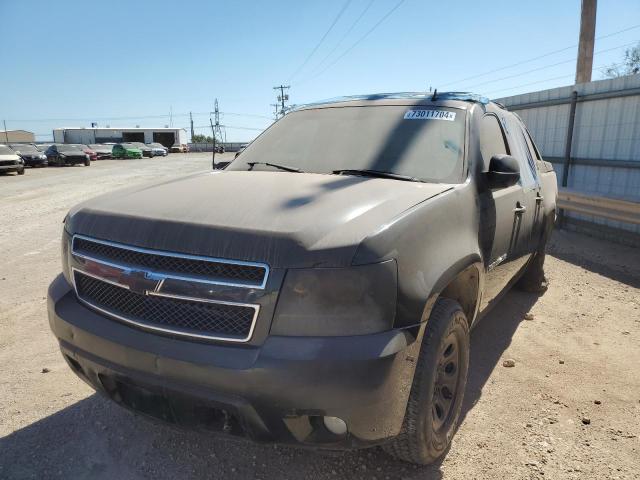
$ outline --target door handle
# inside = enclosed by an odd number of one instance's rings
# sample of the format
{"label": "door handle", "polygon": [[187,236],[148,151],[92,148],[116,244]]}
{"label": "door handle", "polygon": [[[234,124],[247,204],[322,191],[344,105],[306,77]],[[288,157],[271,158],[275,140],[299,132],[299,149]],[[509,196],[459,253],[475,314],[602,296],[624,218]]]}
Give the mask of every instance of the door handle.
{"label": "door handle", "polygon": [[526,212],[527,208],[518,204],[518,206],[513,210],[516,215],[520,215]]}

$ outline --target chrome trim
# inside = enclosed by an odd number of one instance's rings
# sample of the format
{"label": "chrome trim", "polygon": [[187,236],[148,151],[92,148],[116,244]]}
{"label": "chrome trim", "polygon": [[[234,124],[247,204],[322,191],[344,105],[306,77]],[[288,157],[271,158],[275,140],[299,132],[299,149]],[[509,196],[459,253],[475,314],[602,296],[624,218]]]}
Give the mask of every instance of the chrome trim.
{"label": "chrome trim", "polygon": [[193,333],[161,327],[138,321],[116,314],[89,301],[81,297],[78,292],[75,277],[76,272],[118,287],[129,290],[127,286],[110,281],[93,274],[88,273],[74,267],[73,266],[72,271],[73,287],[78,300],[90,307],[106,315],[147,330],[156,331],[184,337],[240,343],[246,343],[252,338],[261,305],[231,302],[197,298],[153,292],[148,292],[148,296],[154,296],[170,298],[194,302],[220,304],[234,306],[248,307],[253,309],[254,313],[249,331],[245,338],[224,337],[212,335]]}
{"label": "chrome trim", "polygon": [[195,255],[177,253],[131,246],[109,241],[97,239],[79,234],[73,234],[71,241],[71,254],[74,256],[111,266],[124,269],[131,268],[124,264],[115,263],[75,252],[75,239],[77,238],[105,245],[146,254],[185,259],[221,263],[231,265],[250,266],[264,269],[264,277],[261,284],[256,284],[209,280],[205,278],[197,276],[177,275],[153,269],[144,267],[144,270],[154,274],[162,275],[163,277],[177,280],[192,281],[210,284],[246,288],[265,289],[270,272],[269,266],[265,263],[223,259],[219,258]]}
{"label": "chrome trim", "polygon": [[507,257],[507,255],[506,253],[500,256],[493,262],[487,267],[487,271],[491,271],[504,261]]}

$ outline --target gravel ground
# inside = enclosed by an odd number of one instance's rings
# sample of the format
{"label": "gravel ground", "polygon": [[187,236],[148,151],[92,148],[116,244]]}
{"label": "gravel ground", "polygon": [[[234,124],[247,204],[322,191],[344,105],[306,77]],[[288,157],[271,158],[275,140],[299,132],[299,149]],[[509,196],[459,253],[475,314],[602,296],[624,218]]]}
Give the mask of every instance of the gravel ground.
{"label": "gravel ground", "polygon": [[[62,218],[71,205],[97,194],[135,183],[166,178],[210,168],[210,154],[175,154],[165,158],[128,161],[97,161],[90,166],[28,170],[25,176],[0,176],[0,200],[3,212],[0,241],[3,258],[0,271],[0,478],[172,479],[177,478],[279,479],[370,478],[384,479],[533,478],[591,479],[640,478],[640,251],[567,232],[555,232],[551,242],[546,267],[551,286],[543,296],[511,291],[472,333],[471,366],[461,425],[448,456],[439,466],[415,467],[396,462],[378,449],[336,454],[254,444],[244,441],[180,431],[139,418],[102,399],[72,374],[62,359],[47,323],[45,296],[48,283],[60,271],[59,242]],[[515,360],[515,368],[502,367],[505,359]]]}

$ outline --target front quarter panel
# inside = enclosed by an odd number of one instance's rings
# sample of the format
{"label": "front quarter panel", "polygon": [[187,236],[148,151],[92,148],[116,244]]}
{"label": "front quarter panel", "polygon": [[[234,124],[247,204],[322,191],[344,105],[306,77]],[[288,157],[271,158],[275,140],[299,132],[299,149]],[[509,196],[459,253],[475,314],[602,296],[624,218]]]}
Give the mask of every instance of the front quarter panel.
{"label": "front quarter panel", "polygon": [[[362,242],[353,260],[353,264],[366,264],[395,258],[398,266],[398,301],[395,327],[414,325],[427,319],[435,296],[446,287],[450,280],[471,265],[479,265],[482,260],[478,240],[477,193],[472,182],[467,182],[413,207],[382,227]],[[479,268],[479,276],[484,270]]]}

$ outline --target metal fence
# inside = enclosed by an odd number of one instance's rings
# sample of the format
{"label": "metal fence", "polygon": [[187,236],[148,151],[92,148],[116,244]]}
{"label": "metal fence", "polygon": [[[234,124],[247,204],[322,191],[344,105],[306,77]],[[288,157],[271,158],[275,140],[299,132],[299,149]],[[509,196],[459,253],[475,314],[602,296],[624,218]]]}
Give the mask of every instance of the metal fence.
{"label": "metal fence", "polygon": [[[189,150],[193,152],[213,152],[213,143],[189,143]],[[239,150],[241,146],[247,143],[233,142],[227,142],[222,144],[227,152],[235,152]],[[220,144],[217,144],[218,147]]]}
{"label": "metal fence", "polygon": [[[530,130],[545,159],[553,163],[561,185],[576,193],[640,203],[640,75],[633,75],[496,99],[522,118]],[[589,214],[584,211],[569,210],[564,217],[566,227],[640,246],[640,222],[617,220]]]}

